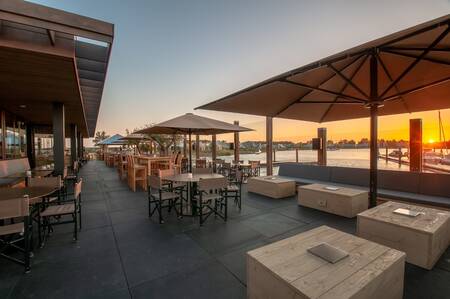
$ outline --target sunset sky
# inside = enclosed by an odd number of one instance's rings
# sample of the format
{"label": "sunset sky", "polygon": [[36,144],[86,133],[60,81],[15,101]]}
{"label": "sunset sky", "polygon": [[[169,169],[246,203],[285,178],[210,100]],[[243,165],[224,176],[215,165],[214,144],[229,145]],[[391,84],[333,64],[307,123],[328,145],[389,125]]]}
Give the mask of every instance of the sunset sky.
{"label": "sunset sky", "polygon": [[[111,135],[117,133],[124,134],[126,128],[133,129],[151,123],[156,123],[191,111],[196,107],[278,74],[363,43],[450,13],[450,0],[396,0],[367,1],[359,0],[347,1],[251,0],[156,1],[144,0],[127,1],[117,0],[34,0],[34,2],[115,23],[115,39],[97,126],[97,130],[104,130]],[[322,124],[276,119],[274,123],[274,140],[306,141],[315,136],[318,127],[327,127],[329,138],[335,140],[368,137],[369,119],[363,119]],[[424,140],[439,140],[437,111],[429,112],[383,117],[379,121],[379,138],[392,139],[408,139],[408,119],[413,118],[423,118]],[[257,131],[241,134],[241,140],[265,140],[265,119],[261,117],[223,113],[195,111],[195,113],[227,121],[239,120],[241,125],[251,127]],[[442,110],[442,115],[446,132],[450,138],[450,110]],[[224,135],[218,138],[231,140],[232,136]]]}

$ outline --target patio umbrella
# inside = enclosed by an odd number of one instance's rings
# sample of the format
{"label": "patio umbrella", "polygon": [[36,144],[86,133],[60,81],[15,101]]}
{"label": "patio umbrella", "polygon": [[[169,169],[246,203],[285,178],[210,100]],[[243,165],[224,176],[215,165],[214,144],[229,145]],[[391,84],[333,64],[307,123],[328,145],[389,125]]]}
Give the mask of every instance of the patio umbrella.
{"label": "patio umbrella", "polygon": [[95,145],[115,145],[126,144],[126,142],[124,141],[119,140],[124,137],[123,136],[119,134],[116,134],[99,142]]}
{"label": "patio umbrella", "polygon": [[369,117],[371,125],[370,132],[370,206],[376,205],[377,191],[377,116],[450,108],[450,37],[449,32],[450,14],[442,17],[367,43],[282,74],[195,109],[202,109],[233,112],[317,122],[324,122]]}
{"label": "patio umbrella", "polygon": [[189,160],[190,170],[192,170],[192,159],[191,136],[192,134],[205,135],[210,135],[228,133],[250,131],[253,129],[247,128],[213,119],[200,116],[189,113],[155,125],[151,127],[134,132],[140,134],[189,134]]}
{"label": "patio umbrella", "polygon": [[151,141],[152,139],[142,134],[129,134],[129,135],[119,138],[118,142],[119,141],[123,141],[134,142],[136,146],[137,151],[139,154],[139,143],[143,141]]}

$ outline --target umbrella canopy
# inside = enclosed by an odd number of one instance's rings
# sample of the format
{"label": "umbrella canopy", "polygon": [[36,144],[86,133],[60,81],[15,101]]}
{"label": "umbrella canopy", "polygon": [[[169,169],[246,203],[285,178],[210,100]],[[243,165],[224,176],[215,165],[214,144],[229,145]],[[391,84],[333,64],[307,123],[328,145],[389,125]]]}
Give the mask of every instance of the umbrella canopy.
{"label": "umbrella canopy", "polygon": [[151,127],[134,132],[134,134],[138,133],[143,134],[188,134],[209,135],[226,133],[250,131],[253,129],[247,128],[213,119],[195,115],[191,113],[186,114],[164,122],[162,122]]}
{"label": "umbrella canopy", "polygon": [[134,134],[134,133],[120,138],[119,140],[122,141],[144,141],[148,140],[148,141],[152,140],[152,139],[142,134]]}
{"label": "umbrella canopy", "polygon": [[116,134],[112,136],[101,141],[96,144],[99,145],[119,145],[126,144],[126,142],[120,140],[123,136],[119,134]]}
{"label": "umbrella canopy", "polygon": [[[208,104],[195,108],[249,114],[317,122],[324,122],[369,117],[370,113],[369,105],[374,102],[379,103],[378,115],[387,115],[450,108],[450,37],[449,32],[450,14],[440,18],[370,42],[282,74]],[[377,76],[370,76],[373,71]]]}
{"label": "umbrella canopy", "polygon": [[377,163],[378,155],[377,134],[377,116],[450,108],[450,14],[442,17],[370,42],[282,74],[223,98],[197,108],[202,109],[233,112],[317,122],[324,122],[360,118],[370,116],[370,207],[376,206],[377,197]]}

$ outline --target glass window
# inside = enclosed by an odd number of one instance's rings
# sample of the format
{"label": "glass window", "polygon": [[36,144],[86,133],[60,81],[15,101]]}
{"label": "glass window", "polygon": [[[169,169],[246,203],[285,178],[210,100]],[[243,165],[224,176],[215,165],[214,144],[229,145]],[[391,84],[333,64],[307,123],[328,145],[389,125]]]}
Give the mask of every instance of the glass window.
{"label": "glass window", "polygon": [[5,139],[5,151],[4,158],[9,159],[19,158],[27,156],[26,147],[26,128],[24,122],[17,120],[15,116],[11,114],[6,112],[5,115],[5,132],[6,130]]}

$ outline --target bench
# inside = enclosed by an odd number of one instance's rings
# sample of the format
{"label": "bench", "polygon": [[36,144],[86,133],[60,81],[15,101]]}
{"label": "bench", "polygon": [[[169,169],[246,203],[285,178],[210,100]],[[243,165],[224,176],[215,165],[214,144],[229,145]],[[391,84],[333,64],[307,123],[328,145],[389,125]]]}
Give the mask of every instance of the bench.
{"label": "bench", "polygon": [[22,182],[24,180],[20,178],[13,178],[7,177],[14,174],[26,172],[26,171],[30,170],[30,167],[28,158],[19,158],[21,159],[0,160],[0,187],[12,187]]}
{"label": "bench", "polygon": [[[425,173],[388,170],[378,170],[378,196],[382,198],[432,205],[450,208],[450,174]],[[369,187],[369,169],[354,168],[331,166],[321,166],[296,163],[279,163],[279,176],[290,179],[295,180],[297,184],[301,185],[318,183],[353,188],[359,188],[367,191]]]}

